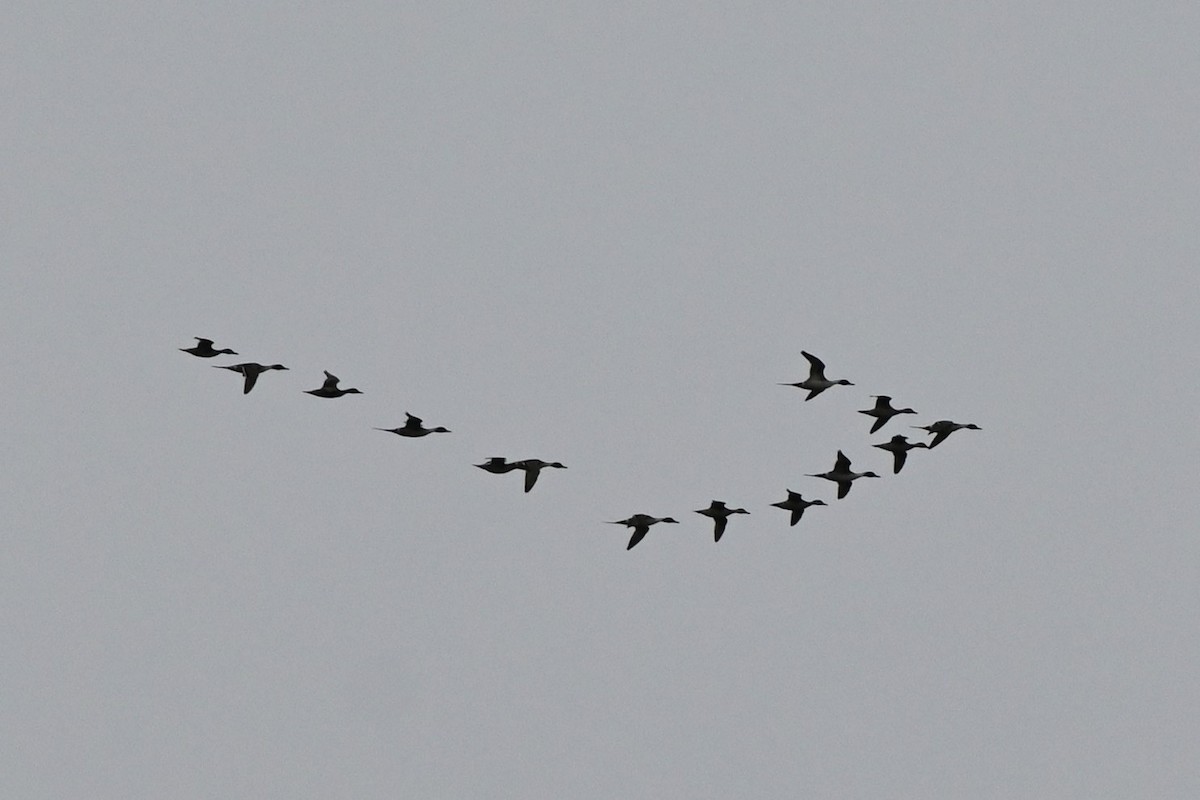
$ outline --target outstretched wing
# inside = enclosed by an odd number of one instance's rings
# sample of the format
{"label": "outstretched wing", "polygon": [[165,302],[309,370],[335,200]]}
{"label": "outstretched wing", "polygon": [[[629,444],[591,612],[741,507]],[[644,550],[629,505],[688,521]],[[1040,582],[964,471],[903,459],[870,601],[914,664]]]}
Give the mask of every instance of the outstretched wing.
{"label": "outstretched wing", "polygon": [[802,356],[810,363],[810,376],[823,378],[825,366],[824,362],[806,351],[802,351]]}
{"label": "outstretched wing", "polygon": [[523,467],[525,471],[524,490],[527,494],[532,489],[536,482],[540,473],[539,469],[528,468],[530,467]]}
{"label": "outstretched wing", "polygon": [[842,499],[847,495],[852,485],[852,481],[840,481],[838,484],[838,499]]}
{"label": "outstretched wing", "polygon": [[929,449],[935,447],[950,435],[951,431],[945,429],[937,430],[933,440],[927,445]]}
{"label": "outstretched wing", "polygon": [[649,529],[648,525],[643,524],[635,526],[633,533],[627,546],[627,550],[631,549],[645,537]]}
{"label": "outstretched wing", "polygon": [[851,462],[849,458],[844,455],[839,449],[833,472],[846,472],[850,471]]}
{"label": "outstretched wing", "polygon": [[240,371],[244,376],[244,388],[243,393],[248,394],[256,384],[260,371],[244,365]]}
{"label": "outstretched wing", "polygon": [[336,389],[339,379],[328,371],[324,371],[326,378],[322,387],[324,389],[329,390]]}
{"label": "outstretched wing", "polygon": [[719,542],[727,526],[728,518],[726,517],[716,517],[715,519],[714,538],[714,542]]}

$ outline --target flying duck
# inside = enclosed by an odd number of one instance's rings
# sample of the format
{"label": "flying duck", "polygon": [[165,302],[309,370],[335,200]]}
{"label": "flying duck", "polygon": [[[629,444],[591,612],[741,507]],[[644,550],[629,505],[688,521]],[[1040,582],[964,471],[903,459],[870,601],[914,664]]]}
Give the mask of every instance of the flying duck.
{"label": "flying duck", "polygon": [[406,422],[403,426],[393,429],[374,428],[374,429],[387,432],[391,432],[401,436],[410,437],[422,437],[432,433],[450,432],[448,428],[443,427],[427,428],[423,427],[423,420],[406,412]]}
{"label": "flying duck", "polygon": [[244,386],[243,393],[248,394],[255,385],[260,374],[266,371],[273,370],[287,370],[288,368],[280,364],[268,365],[263,365],[251,362],[234,365],[212,365],[216,368],[222,368],[237,372],[244,376]]}
{"label": "flying duck", "polygon": [[827,505],[825,502],[819,499],[811,501],[805,501],[800,493],[787,490],[788,496],[786,500],[770,504],[774,507],[777,507],[791,512],[790,526],[795,526],[802,516],[806,508],[817,505]]}
{"label": "flying duck", "polygon": [[924,443],[909,443],[904,435],[895,435],[887,442],[871,446],[889,451],[893,454],[894,462],[894,474],[898,474],[905,463],[908,451],[912,449],[923,448],[928,448],[928,445]]}
{"label": "flying duck", "polygon": [[508,462],[504,457],[491,457],[481,464],[473,465],[477,467],[494,474],[503,474],[511,471],[520,468],[519,462]]}
{"label": "flying duck", "polygon": [[859,410],[859,413],[875,417],[875,421],[871,428],[869,433],[875,433],[887,422],[893,417],[900,414],[916,414],[915,410],[908,408],[898,409],[891,407],[891,396],[873,396],[877,401],[872,409]]}
{"label": "flying duck", "polygon": [[339,379],[328,371],[324,371],[326,378],[323,384],[320,388],[312,390],[305,390],[305,392],[315,396],[326,398],[336,398],[348,394],[361,394],[362,392],[356,388],[350,388],[344,389],[338,388]]}
{"label": "flying duck", "polygon": [[808,390],[809,394],[805,397],[805,401],[811,400],[826,389],[836,385],[854,385],[849,381],[844,379],[834,380],[827,379],[824,374],[825,364],[819,359],[808,352],[802,351],[801,353],[808,361],[810,365],[809,377],[803,381],[794,383],[782,383],[778,385],[793,386]]}
{"label": "flying duck", "polygon": [[549,467],[562,469],[567,467],[559,462],[546,462],[539,459],[527,459],[516,462],[515,466],[525,471],[524,491],[527,493],[533,488],[538,478],[541,469]]}
{"label": "flying duck", "polygon": [[180,350],[202,358],[209,358],[224,354],[238,354],[230,349],[222,349],[218,350],[213,348],[213,340],[199,337],[194,337],[197,342],[195,346],[188,348],[180,348]]}
{"label": "flying duck", "polygon": [[859,473],[853,472],[850,468],[851,462],[839,449],[834,468],[827,472],[819,474],[810,474],[809,477],[818,477],[838,483],[838,499],[844,498],[850,490],[853,481],[862,477],[881,477],[875,473],[870,471]]}
{"label": "flying duck", "polygon": [[611,522],[610,524],[620,524],[634,529],[626,550],[631,549],[643,539],[652,525],[659,523],[677,523],[678,521],[670,517],[657,518],[644,514],[636,514],[624,520]]}
{"label": "flying duck", "polygon": [[747,514],[751,513],[742,508],[737,508],[731,509],[726,507],[725,503],[721,501],[713,500],[708,508],[699,510],[695,512],[709,517],[713,519],[715,524],[714,529],[714,541],[718,543],[726,528],[729,516],[736,514]]}
{"label": "flying duck", "polygon": [[931,449],[935,447],[947,438],[951,433],[962,429],[981,430],[980,427],[972,423],[958,423],[948,420],[939,420],[927,426],[911,426],[917,429],[925,430],[934,435],[934,439],[928,443],[928,448]]}

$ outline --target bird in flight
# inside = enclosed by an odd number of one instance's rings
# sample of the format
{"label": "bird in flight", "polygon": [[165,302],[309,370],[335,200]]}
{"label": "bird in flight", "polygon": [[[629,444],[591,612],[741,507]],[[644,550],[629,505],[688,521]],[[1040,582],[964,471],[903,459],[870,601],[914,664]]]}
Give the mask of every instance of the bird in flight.
{"label": "bird in flight", "polygon": [[312,390],[305,390],[305,392],[315,396],[326,398],[336,398],[348,394],[362,394],[362,392],[356,388],[352,388],[342,389],[338,387],[339,379],[328,371],[324,371],[326,378],[323,384],[320,388]]}
{"label": "bird in flight", "polygon": [[838,483],[838,499],[844,498],[849,491],[854,480],[864,477],[881,477],[877,474],[870,471],[858,473],[852,471],[850,459],[839,450],[837,454],[837,458],[833,469],[824,473],[807,475],[811,477],[818,477]]}
{"label": "bird in flight", "polygon": [[726,528],[729,517],[734,514],[750,514],[743,508],[728,509],[723,501],[713,500],[708,508],[694,512],[714,519],[714,541],[718,543]]}
{"label": "bird in flight", "polygon": [[423,426],[423,420],[406,412],[406,421],[404,425],[400,427],[391,429],[375,428],[377,430],[389,432],[406,437],[422,437],[432,433],[436,433],[451,432],[446,428],[441,426],[432,428],[427,428]]}
{"label": "bird in flight", "polygon": [[240,373],[244,376],[244,386],[243,393],[248,394],[254,387],[260,374],[266,371],[275,370],[287,370],[288,368],[280,364],[266,365],[251,362],[234,365],[212,365],[216,368],[226,369]]}
{"label": "bird in flight", "polygon": [[805,401],[811,400],[825,390],[836,385],[855,385],[846,379],[830,380],[825,377],[825,364],[818,358],[807,352],[802,351],[802,356],[806,358],[810,365],[809,377],[802,381],[794,383],[782,383],[778,385],[793,386],[808,390],[809,394],[805,397]]}
{"label": "bird in flight", "polygon": [[808,507],[817,505],[826,506],[825,502],[819,499],[811,501],[805,501],[800,493],[789,490],[787,490],[788,496],[784,501],[773,503],[771,505],[791,512],[790,522],[790,526],[795,526],[802,517],[803,513]]}
{"label": "bird in flight", "polygon": [[230,349],[213,349],[213,340],[200,337],[194,337],[197,342],[195,346],[188,348],[180,348],[180,350],[202,358],[209,358],[224,354],[238,354]]}
{"label": "bird in flight", "polygon": [[940,420],[927,426],[911,426],[917,429],[925,430],[934,435],[934,439],[928,443],[928,448],[932,449],[941,443],[953,432],[964,429],[981,430],[980,427],[972,423],[958,423],[948,420]]}

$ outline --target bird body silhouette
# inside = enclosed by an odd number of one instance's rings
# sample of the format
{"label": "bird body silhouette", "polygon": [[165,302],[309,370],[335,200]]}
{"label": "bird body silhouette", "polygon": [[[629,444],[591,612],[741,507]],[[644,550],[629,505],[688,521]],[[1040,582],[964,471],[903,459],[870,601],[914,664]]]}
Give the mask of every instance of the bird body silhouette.
{"label": "bird body silhouette", "polygon": [[924,443],[909,443],[904,435],[896,434],[888,442],[872,445],[874,447],[888,451],[893,454],[893,473],[898,475],[905,463],[908,450],[929,447]]}
{"label": "bird body silhouette", "polygon": [[916,414],[914,410],[910,408],[897,409],[891,406],[891,396],[873,396],[876,400],[874,407],[870,409],[859,410],[859,413],[874,417],[875,421],[871,428],[869,433],[875,433],[894,416],[901,414]]}
{"label": "bird body silhouette", "polygon": [[877,474],[870,471],[858,473],[852,471],[850,459],[839,450],[837,454],[837,458],[833,469],[824,473],[807,475],[811,477],[820,477],[838,484],[838,499],[844,498],[848,493],[854,480],[864,477],[881,477]]}
{"label": "bird body silhouette", "polygon": [[559,462],[548,462],[538,459],[527,459],[516,462],[515,466],[525,471],[524,492],[528,493],[533,487],[537,481],[540,471],[544,468],[551,468],[564,469],[567,467]]}
{"label": "bird body silhouette", "polygon": [[958,423],[948,420],[940,420],[927,426],[911,426],[917,429],[925,430],[934,435],[933,441],[928,443],[928,448],[931,449],[937,446],[947,438],[953,432],[964,429],[981,430],[980,427],[972,423]]}
{"label": "bird body silhouette", "polygon": [[808,507],[817,505],[826,506],[825,502],[819,499],[811,501],[805,501],[800,493],[787,490],[788,496],[784,501],[773,503],[771,505],[791,512],[790,522],[790,526],[795,526],[802,517],[804,512]]}
{"label": "bird body silhouette", "polygon": [[338,387],[339,379],[328,371],[324,371],[326,378],[322,386],[317,389],[311,390],[305,390],[305,393],[324,398],[336,398],[348,394],[362,394],[362,392],[356,388],[352,388],[342,389]]}
{"label": "bird body silhouette", "polygon": [[266,371],[277,370],[287,370],[288,368],[280,364],[266,365],[251,362],[234,365],[212,365],[216,368],[220,368],[230,370],[243,375],[244,379],[244,386],[243,393],[248,394],[254,387],[258,379],[259,375]]}
{"label": "bird body silhouette", "polygon": [[825,377],[825,364],[818,358],[807,352],[801,351],[802,356],[807,359],[810,365],[809,377],[802,381],[794,383],[782,383],[778,385],[793,386],[808,390],[809,394],[805,397],[805,401],[811,400],[825,390],[836,385],[854,385],[846,379],[830,380]]}
{"label": "bird body silhouette", "polygon": [[450,432],[449,429],[442,427],[427,428],[423,426],[423,420],[406,412],[406,420],[405,425],[392,429],[374,428],[377,430],[389,432],[406,437],[422,437],[432,433]]}
{"label": "bird body silhouette", "polygon": [[232,354],[237,355],[236,351],[229,349],[213,349],[213,340],[200,337],[194,337],[197,342],[195,346],[188,348],[179,348],[182,352],[186,352],[198,357],[205,358],[210,358],[224,354]]}
{"label": "bird body silhouette", "polygon": [[714,541],[718,543],[726,528],[729,517],[734,514],[750,514],[745,508],[727,508],[725,502],[713,500],[708,508],[694,512],[714,519]]}

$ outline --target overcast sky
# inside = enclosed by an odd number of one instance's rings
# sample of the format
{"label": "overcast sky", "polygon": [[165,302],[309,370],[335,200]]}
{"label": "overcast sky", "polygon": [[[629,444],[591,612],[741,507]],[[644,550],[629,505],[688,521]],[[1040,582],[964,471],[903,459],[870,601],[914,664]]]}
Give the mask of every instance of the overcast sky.
{"label": "overcast sky", "polygon": [[[0,325],[6,356],[4,459],[0,460],[0,796],[30,800],[72,798],[1194,798],[1200,795],[1200,544],[1195,480],[1200,471],[1200,232],[1200,7],[1193,3],[502,4],[10,2],[1,11]],[[889,455],[869,445],[941,418],[977,424],[891,474]],[[519,474],[494,476],[470,466],[492,456],[563,461],[524,495]],[[837,449],[884,478],[857,482],[847,499],[811,474],[831,469]],[[820,355],[843,385],[803,402],[804,349]],[[604,523],[638,513],[676,516],[628,552],[626,529]],[[700,510],[715,498],[746,509],[717,545]],[[407,440],[371,429],[402,424],[406,410],[454,433]],[[211,366],[244,361],[285,364],[243,396],[240,376]],[[869,436],[871,394],[918,410]],[[791,489],[825,501],[792,529],[776,503]],[[326,369],[364,393],[333,400],[310,397]],[[206,361],[178,351],[200,335],[240,354]]]}

